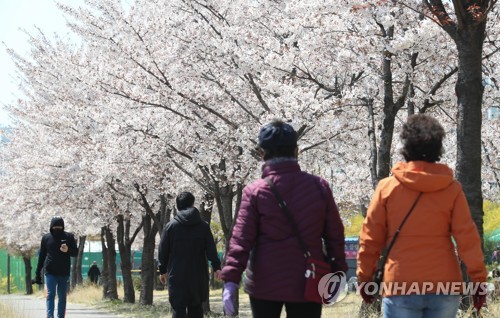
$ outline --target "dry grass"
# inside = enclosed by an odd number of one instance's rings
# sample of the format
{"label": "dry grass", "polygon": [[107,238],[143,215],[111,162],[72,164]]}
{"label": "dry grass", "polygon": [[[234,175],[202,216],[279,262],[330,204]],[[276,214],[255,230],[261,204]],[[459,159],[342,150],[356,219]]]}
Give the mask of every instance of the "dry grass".
{"label": "dry grass", "polygon": [[[93,285],[82,285],[78,286],[71,292],[68,295],[67,301],[70,303],[76,303],[90,305],[95,305],[103,303],[103,294],[102,287]],[[123,298],[123,289],[118,289],[119,298]]]}
{"label": "dry grass", "polygon": [[[488,318],[496,318],[500,317],[500,299],[496,299],[495,301],[489,299],[487,304],[486,305],[486,306],[481,309],[481,316],[479,317]],[[472,317],[473,312],[473,308],[466,311],[460,311],[459,309],[459,313],[456,318],[467,318]]]}
{"label": "dry grass", "polygon": [[[67,302],[85,304],[100,309],[108,310],[119,314],[125,317],[142,317],[146,318],[167,317],[169,316],[168,292],[164,291],[154,291],[154,306],[141,306],[137,304],[126,304],[121,301],[106,301],[102,300],[102,290],[94,286],[84,286],[76,289],[69,294]],[[361,304],[361,297],[353,294],[348,294],[345,299],[338,303],[330,306],[323,306],[323,317],[357,318]],[[210,292],[211,317],[222,317],[221,288]],[[500,299],[495,302],[490,302],[482,312],[482,317],[489,318],[500,317]],[[240,294],[240,317],[244,318],[251,317],[248,295],[241,291]],[[472,309],[468,312],[460,312],[457,318],[471,317]],[[123,291],[119,289],[119,298],[123,299]],[[137,303],[140,295],[137,291],[136,296]],[[11,317],[0,314],[0,317]],[[281,317],[286,317],[284,311]],[[377,318],[376,313],[372,317]]]}

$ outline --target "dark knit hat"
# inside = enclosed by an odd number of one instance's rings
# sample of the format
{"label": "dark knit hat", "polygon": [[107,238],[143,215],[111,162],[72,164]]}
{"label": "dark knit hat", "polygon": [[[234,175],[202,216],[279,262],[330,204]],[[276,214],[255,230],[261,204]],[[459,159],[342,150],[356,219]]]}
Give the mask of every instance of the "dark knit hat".
{"label": "dark knit hat", "polygon": [[260,147],[264,149],[272,149],[278,147],[292,147],[297,146],[297,134],[291,125],[288,124],[281,121],[274,121],[268,124],[267,124],[261,128],[258,139]]}

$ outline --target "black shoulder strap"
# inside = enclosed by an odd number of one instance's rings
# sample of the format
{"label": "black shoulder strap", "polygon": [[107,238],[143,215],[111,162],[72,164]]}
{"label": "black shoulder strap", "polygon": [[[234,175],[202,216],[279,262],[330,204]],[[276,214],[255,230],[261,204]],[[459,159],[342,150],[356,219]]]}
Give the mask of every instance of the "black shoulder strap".
{"label": "black shoulder strap", "polygon": [[378,267],[382,266],[383,267],[389,254],[389,253],[393,246],[402,228],[406,222],[416,205],[423,193],[424,192],[420,192],[401,224],[395,233],[391,241],[387,247],[383,249],[379,262]]}
{"label": "black shoulder strap", "polygon": [[299,242],[304,253],[304,257],[306,257],[306,258],[311,255],[307,246],[300,235],[298,228],[296,224],[293,219],[293,218],[288,209],[286,204],[277,190],[276,187],[270,178],[263,179],[267,182],[270,187],[270,188],[277,200],[280,207],[283,211],[289,222],[292,227],[293,231]]}

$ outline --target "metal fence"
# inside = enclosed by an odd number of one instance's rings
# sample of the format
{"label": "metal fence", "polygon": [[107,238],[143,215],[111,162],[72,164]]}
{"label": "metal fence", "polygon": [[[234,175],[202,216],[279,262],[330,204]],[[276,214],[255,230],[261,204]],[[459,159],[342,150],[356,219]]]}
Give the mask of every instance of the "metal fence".
{"label": "metal fence", "polygon": [[[24,291],[25,289],[25,267],[24,262],[22,257],[18,256],[11,256],[4,250],[0,250],[0,293],[5,293],[9,292]],[[36,259],[32,259],[31,262],[33,268],[36,267]],[[8,276],[8,272],[10,272],[10,281],[9,283]]]}
{"label": "metal fence", "polygon": [[[0,249],[0,294],[9,292],[13,293],[25,290],[26,283],[25,280],[25,268],[23,258],[19,256],[9,256],[6,250]],[[82,275],[84,280],[87,279],[87,273],[94,260],[102,271],[102,252],[84,252],[82,262]],[[142,253],[139,251],[133,251],[132,254],[133,269],[139,268],[141,263]],[[119,255],[117,252],[116,259],[117,273],[116,273],[118,281],[122,279],[121,269],[120,266],[121,260]],[[34,276],[38,260],[37,255],[31,258],[32,270],[32,276]],[[10,282],[8,279],[8,273],[10,270]]]}

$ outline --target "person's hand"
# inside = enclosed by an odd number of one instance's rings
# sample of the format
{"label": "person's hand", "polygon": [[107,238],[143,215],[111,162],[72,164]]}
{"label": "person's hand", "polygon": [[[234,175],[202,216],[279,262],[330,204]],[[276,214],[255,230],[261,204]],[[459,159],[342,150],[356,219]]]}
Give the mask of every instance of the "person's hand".
{"label": "person's hand", "polygon": [[68,252],[68,247],[64,242],[60,247],[60,251],[64,253]]}
{"label": "person's hand", "polygon": [[480,283],[479,286],[472,295],[473,304],[478,313],[479,313],[482,307],[483,307],[486,302],[487,289],[485,283]]}
{"label": "person's hand", "polygon": [[233,282],[225,282],[224,284],[223,299],[223,303],[224,311],[225,315],[229,316],[233,316],[236,315],[236,311],[234,305],[235,298],[236,296],[236,292],[238,289],[238,284],[237,284]]}
{"label": "person's hand", "polygon": [[161,274],[160,277],[160,281],[164,286],[167,282],[167,274],[165,273],[163,274]]}
{"label": "person's hand", "polygon": [[370,294],[367,285],[367,283],[362,283],[359,290],[360,294],[364,301],[365,302],[368,304],[372,304],[376,299],[374,295]]}
{"label": "person's hand", "polygon": [[42,278],[41,273],[36,273],[34,283],[40,285],[42,284]]}
{"label": "person's hand", "polygon": [[215,270],[215,277],[217,280],[221,280],[221,270],[217,270],[216,272]]}

